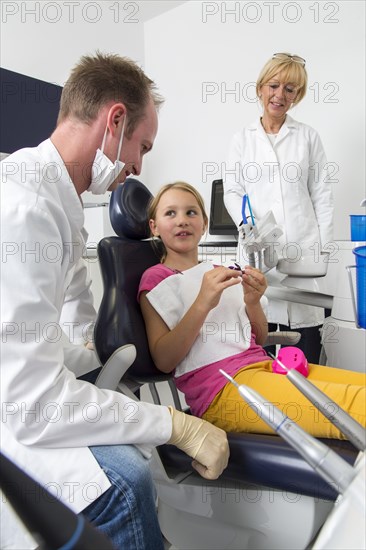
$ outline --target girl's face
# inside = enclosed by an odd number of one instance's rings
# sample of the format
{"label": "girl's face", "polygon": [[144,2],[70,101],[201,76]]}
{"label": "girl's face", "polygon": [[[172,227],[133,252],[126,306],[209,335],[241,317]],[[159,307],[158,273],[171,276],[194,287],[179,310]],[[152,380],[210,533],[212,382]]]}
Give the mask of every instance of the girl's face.
{"label": "girl's face", "polygon": [[168,253],[172,251],[184,253],[196,249],[199,242],[206,229],[202,212],[194,195],[187,191],[172,188],[165,192],[162,196],[157,206],[155,220],[149,221],[151,231],[154,236],[159,236],[163,242]]}

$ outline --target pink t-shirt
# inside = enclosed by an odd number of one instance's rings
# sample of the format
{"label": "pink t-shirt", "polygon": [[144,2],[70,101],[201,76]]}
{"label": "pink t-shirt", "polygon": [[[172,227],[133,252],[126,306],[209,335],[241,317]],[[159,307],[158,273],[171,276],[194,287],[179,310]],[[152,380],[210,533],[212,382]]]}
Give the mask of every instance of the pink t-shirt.
{"label": "pink t-shirt", "polygon": [[[175,383],[178,389],[184,393],[186,401],[195,416],[202,416],[209,406],[215,397],[227,383],[227,379],[219,372],[220,368],[226,371],[229,375],[233,376],[243,367],[268,359],[268,357],[263,347],[256,344],[255,336],[252,332],[251,337],[250,347],[241,353],[201,367],[194,371],[175,378]],[[144,272],[141,279],[138,292],[138,301],[140,296],[141,292],[151,290],[166,278],[178,272],[167,267],[162,264],[157,264]]]}

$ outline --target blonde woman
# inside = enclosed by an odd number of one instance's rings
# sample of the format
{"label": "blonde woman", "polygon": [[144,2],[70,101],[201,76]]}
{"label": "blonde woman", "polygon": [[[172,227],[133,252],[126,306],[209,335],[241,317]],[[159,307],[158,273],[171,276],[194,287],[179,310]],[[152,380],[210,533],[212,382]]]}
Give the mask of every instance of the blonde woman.
{"label": "blonde woman", "polygon": [[[304,98],[307,85],[307,74],[303,57],[286,53],[275,53],[260,72],[256,85],[256,92],[264,112],[258,119],[235,134],[232,140],[228,156],[224,186],[224,199],[227,210],[238,227],[242,219],[242,200],[244,194],[248,194],[254,216],[258,221],[271,209],[277,222],[282,227],[283,233],[275,247],[278,256],[294,258],[306,254],[315,255],[315,261],[322,261],[319,257],[320,252],[333,238],[333,201],[331,185],[327,172],[327,160],[319,135],[313,128],[292,118],[287,112]],[[282,330],[294,329],[302,334],[299,346],[310,361],[318,363],[320,351],[320,336],[319,329],[324,319],[324,310],[318,307],[270,300],[268,308],[269,331],[276,330],[278,324]],[[273,269],[269,274],[269,280],[278,276]]]}

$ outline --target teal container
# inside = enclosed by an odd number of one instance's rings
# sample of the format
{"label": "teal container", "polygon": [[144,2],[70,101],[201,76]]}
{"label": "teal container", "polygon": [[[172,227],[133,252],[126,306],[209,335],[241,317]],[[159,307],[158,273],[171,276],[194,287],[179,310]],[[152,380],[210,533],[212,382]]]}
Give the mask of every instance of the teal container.
{"label": "teal container", "polygon": [[350,215],[351,241],[366,242],[366,215]]}
{"label": "teal container", "polygon": [[356,275],[357,297],[357,319],[359,327],[366,329],[366,246],[360,246],[352,250],[355,255],[356,261]]}

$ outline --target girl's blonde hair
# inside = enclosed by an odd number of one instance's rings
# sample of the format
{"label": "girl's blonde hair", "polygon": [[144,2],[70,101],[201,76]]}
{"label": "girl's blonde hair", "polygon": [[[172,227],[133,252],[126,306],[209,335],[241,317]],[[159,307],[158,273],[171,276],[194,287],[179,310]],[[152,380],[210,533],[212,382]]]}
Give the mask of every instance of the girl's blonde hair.
{"label": "girl's blonde hair", "polygon": [[[156,196],[151,199],[148,208],[148,220],[155,220],[156,216],[156,212],[160,201],[162,196],[168,191],[172,189],[184,191],[192,194],[195,198],[198,204],[202,214],[204,223],[205,230],[207,229],[208,223],[208,217],[205,209],[203,197],[201,195],[193,186],[185,182],[179,181],[164,185],[159,191]],[[166,250],[161,240],[159,240],[158,248],[160,253],[162,251],[160,259],[162,263],[166,257]],[[152,242],[153,246],[157,246],[157,243],[153,238]],[[150,236],[153,236],[152,231]]]}
{"label": "girl's blonde hair", "polygon": [[[281,78],[285,81],[294,84],[298,89],[297,95],[293,102],[294,105],[298,104],[304,97],[306,93],[307,83],[307,73],[304,64],[294,61],[293,57],[298,57],[290,54],[284,54],[279,58],[273,57],[265,64],[260,73],[256,83],[256,91],[257,97],[260,97],[260,93],[261,87],[272,79],[276,75],[281,74]],[[289,55],[286,59],[285,55]]]}

